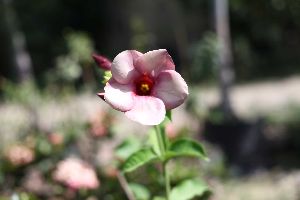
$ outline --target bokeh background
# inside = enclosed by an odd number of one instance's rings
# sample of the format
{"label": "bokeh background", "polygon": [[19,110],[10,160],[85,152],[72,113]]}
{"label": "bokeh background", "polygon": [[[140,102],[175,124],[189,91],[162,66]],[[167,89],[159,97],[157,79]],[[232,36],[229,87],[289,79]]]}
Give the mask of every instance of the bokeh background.
{"label": "bokeh background", "polygon": [[[173,111],[174,119],[167,131],[171,139],[187,136],[196,138],[204,143],[211,161],[179,160],[171,164],[173,185],[185,177],[198,176],[207,182],[213,192],[208,199],[217,200],[300,200],[300,9],[300,1],[296,0],[227,0],[90,0],[86,1],[74,0],[0,0],[0,179],[0,199],[92,199],[117,200],[126,198],[122,188],[122,177],[116,176],[119,164],[146,141],[148,129],[130,121],[121,114],[111,109],[95,95],[104,88],[102,82],[103,71],[96,66],[91,56],[95,52],[112,59],[122,50],[135,49],[142,52],[162,48],[166,48],[176,64],[176,70],[181,73],[189,86],[190,95],[186,103]],[[56,174],[62,161],[70,157],[92,170],[91,174],[97,181],[78,190],[71,189]],[[150,191],[158,195],[161,181],[153,168],[146,168],[129,175],[128,180],[136,180],[132,187],[141,200],[151,199]],[[179,168],[185,162],[189,162],[192,170]]]}

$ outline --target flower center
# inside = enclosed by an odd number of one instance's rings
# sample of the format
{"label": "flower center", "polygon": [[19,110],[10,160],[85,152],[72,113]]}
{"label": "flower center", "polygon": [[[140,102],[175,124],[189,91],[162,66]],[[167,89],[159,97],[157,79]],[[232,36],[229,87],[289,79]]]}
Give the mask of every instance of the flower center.
{"label": "flower center", "polygon": [[141,96],[147,96],[151,94],[151,91],[154,83],[153,83],[152,79],[151,79],[147,76],[144,75],[142,76],[138,79],[137,78],[136,85],[136,93]]}

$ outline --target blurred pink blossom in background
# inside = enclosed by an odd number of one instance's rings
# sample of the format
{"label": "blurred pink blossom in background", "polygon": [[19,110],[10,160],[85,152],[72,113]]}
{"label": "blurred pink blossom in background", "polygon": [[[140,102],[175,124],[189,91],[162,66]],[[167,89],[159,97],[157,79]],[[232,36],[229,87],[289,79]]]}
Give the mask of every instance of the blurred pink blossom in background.
{"label": "blurred pink blossom in background", "polygon": [[35,155],[34,151],[30,148],[26,146],[22,145],[12,145],[7,151],[5,155],[6,158],[12,165],[17,166],[25,165],[32,162],[34,160],[35,156]]}
{"label": "blurred pink blossom in background", "polygon": [[165,117],[166,110],[170,110],[179,106],[184,102],[188,94],[188,86],[180,74],[175,71],[175,66],[171,57],[165,49],[156,50],[150,51],[144,54],[134,50],[127,50],[120,53],[113,60],[111,67],[112,78],[106,83],[104,97],[106,102],[111,105],[115,109],[124,112],[126,116],[132,120],[145,125],[156,125],[161,123]]}
{"label": "blurred pink blossom in background", "polygon": [[168,124],[167,124],[165,128],[166,134],[168,138],[173,139],[177,137],[179,133],[179,132],[178,128],[173,125],[175,124],[170,123]]}
{"label": "blurred pink blossom in background", "polygon": [[99,187],[100,183],[94,170],[89,164],[77,158],[68,158],[64,160],[59,162],[56,169],[53,173],[53,179],[64,184],[73,189],[95,189]]}
{"label": "blurred pink blossom in background", "polygon": [[109,130],[108,130],[110,125],[111,125],[113,119],[112,118],[106,111],[98,110],[89,120],[90,132],[92,136],[97,137],[102,137],[107,135]]}
{"label": "blurred pink blossom in background", "polygon": [[60,145],[64,142],[64,138],[62,134],[56,132],[52,132],[54,133],[50,133],[48,136],[48,139],[51,144],[54,145]]}

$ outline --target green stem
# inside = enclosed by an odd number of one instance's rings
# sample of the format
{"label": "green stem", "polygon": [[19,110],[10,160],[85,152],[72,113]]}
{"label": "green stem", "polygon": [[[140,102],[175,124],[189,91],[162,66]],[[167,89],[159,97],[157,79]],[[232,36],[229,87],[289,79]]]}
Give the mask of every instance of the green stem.
{"label": "green stem", "polygon": [[[162,134],[166,134],[163,132],[162,133],[159,126],[155,126],[157,140],[158,140],[160,152],[163,159],[165,158],[166,148],[166,147],[163,141],[163,137],[166,137]],[[170,180],[169,175],[167,169],[167,161],[163,161],[162,165],[163,171],[163,175],[165,183],[165,187],[166,195],[167,200],[169,200],[170,192]]]}
{"label": "green stem", "polygon": [[159,125],[156,125],[155,127],[157,140],[158,140],[160,152],[161,156],[164,157],[166,149],[165,151],[165,147],[161,133]]}

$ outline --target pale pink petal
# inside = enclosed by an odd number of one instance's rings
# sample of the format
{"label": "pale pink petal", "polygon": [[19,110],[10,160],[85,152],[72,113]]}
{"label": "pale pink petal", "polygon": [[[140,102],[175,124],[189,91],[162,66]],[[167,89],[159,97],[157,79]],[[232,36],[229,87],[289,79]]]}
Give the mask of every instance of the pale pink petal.
{"label": "pale pink petal", "polygon": [[126,84],[132,81],[137,74],[140,74],[135,69],[134,64],[135,60],[143,54],[137,51],[133,50],[127,50],[118,54],[114,59],[111,66],[112,77],[118,82],[124,84]]}
{"label": "pale pink petal", "polygon": [[161,72],[157,78],[156,81],[155,85],[152,91],[152,96],[158,97],[159,98],[163,101],[165,105],[167,110],[172,109],[182,104],[185,100],[188,94],[188,87],[186,83],[179,73],[173,70],[168,70]]}
{"label": "pale pink petal", "polygon": [[161,71],[166,70],[175,70],[175,66],[171,57],[165,49],[158,49],[160,50],[156,50],[150,51],[137,58],[135,65],[136,68],[140,73],[149,75],[153,77],[156,77]]}
{"label": "pale pink petal", "polygon": [[132,120],[140,123],[144,125],[157,125],[161,123],[164,120],[166,111],[165,108],[164,103],[159,99],[155,97],[147,96],[135,96],[134,100],[134,104],[131,110],[125,112],[125,115]]}
{"label": "pale pink petal", "polygon": [[125,112],[126,111],[130,110],[132,107],[134,102],[133,97],[133,86],[129,84],[128,85],[124,85],[119,83],[112,78],[106,83],[106,85],[104,88],[105,92],[104,97],[105,101],[113,107],[114,109]]}

